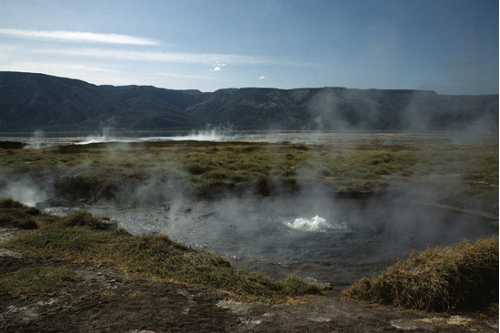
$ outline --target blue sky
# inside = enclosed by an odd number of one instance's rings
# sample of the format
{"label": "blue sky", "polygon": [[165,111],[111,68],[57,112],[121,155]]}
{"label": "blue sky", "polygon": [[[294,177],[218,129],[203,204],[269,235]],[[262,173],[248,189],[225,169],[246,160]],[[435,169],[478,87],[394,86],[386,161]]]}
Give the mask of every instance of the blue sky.
{"label": "blue sky", "polygon": [[395,89],[428,89],[443,94],[482,94],[499,93],[499,0],[208,0],[84,0],[1,0],[0,5],[0,71],[37,72],[80,79],[96,84],[130,85],[150,85],[173,89],[199,89],[203,91],[214,91],[221,88],[268,87],[288,89],[306,87],[333,87]]}

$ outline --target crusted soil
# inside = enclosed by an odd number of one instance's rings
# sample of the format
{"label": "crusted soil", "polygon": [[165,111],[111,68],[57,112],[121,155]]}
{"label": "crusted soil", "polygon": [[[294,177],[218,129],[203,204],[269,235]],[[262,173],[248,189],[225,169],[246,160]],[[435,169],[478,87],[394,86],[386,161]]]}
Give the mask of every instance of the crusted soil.
{"label": "crusted soil", "polygon": [[[355,332],[498,332],[498,308],[489,313],[458,316],[443,316],[432,314],[403,311],[347,301],[342,298],[339,290],[331,290],[325,295],[292,300],[285,304],[262,304],[239,302],[211,291],[163,281],[156,281],[121,272],[111,266],[92,263],[70,263],[61,259],[43,260],[24,256],[11,252],[1,252],[0,257],[0,277],[25,267],[43,266],[69,269],[76,272],[77,278],[70,282],[66,292],[52,295],[35,295],[13,294],[0,290],[0,332],[157,332]],[[0,233],[5,236],[2,241],[13,231],[3,229]]]}

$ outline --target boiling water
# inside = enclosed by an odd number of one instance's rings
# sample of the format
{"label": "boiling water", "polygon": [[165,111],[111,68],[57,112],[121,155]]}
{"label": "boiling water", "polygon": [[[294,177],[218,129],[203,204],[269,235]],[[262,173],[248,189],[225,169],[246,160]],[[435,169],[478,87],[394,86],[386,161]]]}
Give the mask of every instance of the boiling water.
{"label": "boiling water", "polygon": [[330,223],[324,218],[320,217],[317,215],[309,219],[305,218],[297,218],[293,221],[285,221],[284,224],[289,227],[300,231],[309,232],[322,232],[338,230],[343,231],[351,230],[346,222],[342,223],[336,222]]}
{"label": "boiling water", "polygon": [[166,209],[162,207],[147,210],[139,209],[117,210],[111,207],[93,206],[91,211],[96,214],[110,217],[122,227],[135,234],[154,233],[163,233],[198,250],[216,252],[229,259],[234,265],[264,272],[273,277],[282,278],[289,273],[304,277],[313,277],[340,286],[347,284],[361,277],[375,274],[398,259],[406,257],[413,250],[421,250],[430,245],[446,245],[461,241],[465,237],[472,239],[498,232],[498,227],[471,215],[453,214],[446,210],[399,202],[370,202],[309,198],[289,198],[246,199],[228,199],[215,202],[173,203]]}

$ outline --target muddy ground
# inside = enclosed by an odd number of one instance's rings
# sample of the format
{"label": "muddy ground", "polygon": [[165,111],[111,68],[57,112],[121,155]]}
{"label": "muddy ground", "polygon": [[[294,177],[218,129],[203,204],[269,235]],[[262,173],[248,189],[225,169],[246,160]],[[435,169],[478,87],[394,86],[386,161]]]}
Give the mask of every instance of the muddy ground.
{"label": "muddy ground", "polygon": [[[328,290],[324,296],[305,297],[286,304],[271,305],[239,302],[211,291],[163,281],[156,281],[121,272],[110,266],[91,263],[71,263],[55,258],[48,260],[35,259],[8,251],[0,251],[0,277],[24,267],[38,266],[64,268],[75,271],[78,278],[69,282],[69,289],[61,294],[38,296],[15,294],[0,291],[0,332],[125,332],[129,333],[168,332],[373,332],[498,332],[498,314],[496,309],[485,314],[451,315],[446,316],[391,309],[351,302],[341,298],[340,290]],[[10,231],[4,229],[0,242],[5,241]]]}

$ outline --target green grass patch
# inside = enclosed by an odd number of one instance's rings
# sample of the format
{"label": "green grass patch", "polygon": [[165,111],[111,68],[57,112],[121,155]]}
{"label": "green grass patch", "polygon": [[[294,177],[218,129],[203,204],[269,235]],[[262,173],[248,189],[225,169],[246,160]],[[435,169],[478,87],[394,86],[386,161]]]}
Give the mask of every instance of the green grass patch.
{"label": "green grass patch", "polygon": [[103,221],[87,212],[77,211],[67,217],[50,216],[52,220],[37,230],[19,236],[10,240],[4,247],[30,255],[64,257],[71,261],[84,262],[103,262],[110,263],[124,270],[158,278],[221,291],[242,299],[275,302],[282,301],[289,297],[321,293],[319,288],[292,276],[279,282],[259,273],[249,272],[231,266],[230,262],[218,255],[210,253],[202,253],[171,239],[166,235],[151,235],[133,236],[124,230],[107,230]]}
{"label": "green grass patch", "polygon": [[[470,188],[463,191],[464,198],[471,195],[481,199],[481,193],[498,193],[499,145],[452,144],[440,141],[417,141],[398,143],[375,141],[369,143],[352,141],[345,142],[332,142],[313,145],[281,143],[223,142],[182,142],[120,143],[94,144],[83,146],[75,145],[55,148],[10,150],[0,148],[0,170],[7,174],[28,175],[33,179],[46,177],[54,181],[55,194],[76,200],[81,199],[98,200],[102,198],[117,199],[116,193],[132,193],[143,184],[153,185],[151,192],[155,197],[148,201],[165,200],[169,193],[176,193],[180,188],[186,193],[205,194],[216,188],[230,188],[254,187],[257,193],[265,195],[271,193],[271,186],[296,190],[305,185],[321,183],[329,186],[336,192],[368,190],[372,188],[385,189],[387,184],[417,182],[428,176],[452,176]],[[120,198],[120,200],[133,202],[134,198]],[[166,188],[174,182],[177,189]],[[255,184],[268,184],[268,186],[255,186]]]}
{"label": "green grass patch", "polygon": [[474,311],[486,308],[493,303],[498,303],[499,254],[499,240],[498,235],[487,239],[483,239],[472,242],[464,241],[454,247],[430,248],[423,252],[413,254],[408,260],[400,262],[383,271],[380,275],[372,278],[362,278],[342,293],[349,299],[403,308],[439,312],[464,311]]}
{"label": "green grass patch", "polygon": [[54,268],[52,267],[30,267],[28,268],[23,268],[0,278],[0,289],[12,293],[35,294],[46,294],[61,293],[68,289],[68,282],[76,279],[76,273],[70,270]]}

